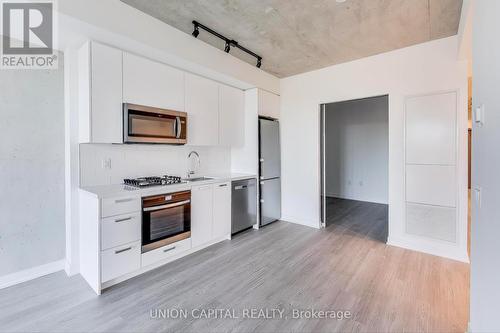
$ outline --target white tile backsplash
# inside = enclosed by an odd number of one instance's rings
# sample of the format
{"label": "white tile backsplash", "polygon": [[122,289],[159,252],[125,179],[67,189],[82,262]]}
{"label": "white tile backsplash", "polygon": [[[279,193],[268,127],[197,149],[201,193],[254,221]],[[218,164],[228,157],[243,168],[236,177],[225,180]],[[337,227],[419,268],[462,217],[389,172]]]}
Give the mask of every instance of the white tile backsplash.
{"label": "white tile backsplash", "polygon": [[[187,155],[193,150],[198,152],[201,162],[199,174],[222,173],[229,173],[231,168],[231,157],[230,148],[225,147],[189,146],[145,145],[83,144],[82,144],[80,144],[80,186],[90,186],[122,183],[123,179],[145,176],[170,174],[185,177],[188,167]],[[104,168],[103,161],[111,159],[111,168]]]}

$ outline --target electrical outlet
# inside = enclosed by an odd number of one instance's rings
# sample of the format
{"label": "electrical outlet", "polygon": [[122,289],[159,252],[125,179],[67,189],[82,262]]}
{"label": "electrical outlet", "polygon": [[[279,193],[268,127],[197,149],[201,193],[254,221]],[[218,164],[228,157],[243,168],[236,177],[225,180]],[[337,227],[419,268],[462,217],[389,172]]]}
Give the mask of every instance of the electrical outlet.
{"label": "electrical outlet", "polygon": [[106,158],[102,160],[102,168],[105,169],[111,169],[112,167],[111,158]]}

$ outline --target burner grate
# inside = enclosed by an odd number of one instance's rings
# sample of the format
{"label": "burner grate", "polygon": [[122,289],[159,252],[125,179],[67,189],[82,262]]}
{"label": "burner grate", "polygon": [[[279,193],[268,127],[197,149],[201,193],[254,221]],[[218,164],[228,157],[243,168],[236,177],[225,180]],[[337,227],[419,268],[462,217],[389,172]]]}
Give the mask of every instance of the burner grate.
{"label": "burner grate", "polygon": [[178,184],[183,182],[181,177],[175,176],[170,176],[166,175],[164,176],[157,176],[143,177],[132,179],[124,179],[124,184],[137,187],[145,187],[152,186],[167,185]]}

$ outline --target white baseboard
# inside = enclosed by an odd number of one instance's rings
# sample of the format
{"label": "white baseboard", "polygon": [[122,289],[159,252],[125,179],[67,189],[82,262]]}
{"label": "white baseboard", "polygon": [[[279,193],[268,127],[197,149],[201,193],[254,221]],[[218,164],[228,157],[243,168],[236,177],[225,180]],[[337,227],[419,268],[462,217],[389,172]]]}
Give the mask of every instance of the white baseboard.
{"label": "white baseboard", "polygon": [[42,265],[10,274],[2,276],[0,276],[0,289],[6,288],[27,281],[46,275],[65,269],[66,260],[57,261]]}
{"label": "white baseboard", "polygon": [[79,270],[77,266],[76,268],[74,264],[73,266],[68,260],[66,260],[64,269],[68,277],[69,276],[75,276],[73,275],[79,274]]}
{"label": "white baseboard", "polygon": [[295,218],[288,216],[284,216],[279,220],[287,222],[301,225],[314,228],[316,229],[320,229],[320,223],[318,222],[302,220],[302,219]]}
{"label": "white baseboard", "polygon": [[432,245],[405,239],[402,239],[388,236],[387,245],[399,247],[415,251],[429,254],[454,260],[466,263],[469,263],[469,258],[465,250],[465,254],[458,247],[439,245],[436,244]]}

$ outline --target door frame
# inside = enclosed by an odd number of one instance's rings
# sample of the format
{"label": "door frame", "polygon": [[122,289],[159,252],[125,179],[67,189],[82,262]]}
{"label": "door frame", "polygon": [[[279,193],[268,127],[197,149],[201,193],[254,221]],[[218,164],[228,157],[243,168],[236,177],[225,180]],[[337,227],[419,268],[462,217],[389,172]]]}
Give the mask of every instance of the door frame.
{"label": "door frame", "polygon": [[387,222],[388,224],[388,232],[387,239],[389,239],[389,235],[391,228],[390,226],[391,222],[390,215],[391,217],[391,207],[389,198],[390,188],[389,184],[390,164],[390,151],[389,146],[390,138],[389,140],[390,132],[389,133],[390,126],[390,93],[381,94],[365,97],[355,98],[330,102],[321,102],[318,107],[319,114],[318,121],[319,135],[318,139],[319,161],[319,176],[320,220],[320,228],[326,228],[326,177],[325,172],[326,162],[325,145],[324,143],[326,131],[324,119],[326,111],[326,105],[345,102],[356,101],[381,97],[387,97],[387,111],[388,133],[388,144],[387,142],[388,159],[387,163],[388,167],[388,218]]}

